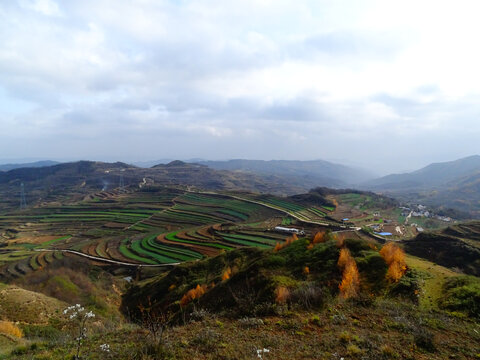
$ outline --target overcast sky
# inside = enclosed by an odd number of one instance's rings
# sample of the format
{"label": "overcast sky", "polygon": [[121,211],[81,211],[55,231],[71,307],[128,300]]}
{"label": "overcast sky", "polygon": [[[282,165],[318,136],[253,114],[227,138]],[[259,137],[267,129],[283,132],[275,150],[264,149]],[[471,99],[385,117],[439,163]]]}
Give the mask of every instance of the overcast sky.
{"label": "overcast sky", "polygon": [[480,3],[476,1],[436,1],[250,0],[233,1],[144,0],[140,1],[104,0],[59,1],[49,0],[13,0],[0,2],[0,160],[33,159],[71,160],[76,159],[140,161],[168,158],[177,159],[201,158],[210,159],[246,158],[251,159],[325,159],[374,169],[380,173],[413,169],[435,161],[445,161],[479,153],[480,123],[480,48],[478,44]]}

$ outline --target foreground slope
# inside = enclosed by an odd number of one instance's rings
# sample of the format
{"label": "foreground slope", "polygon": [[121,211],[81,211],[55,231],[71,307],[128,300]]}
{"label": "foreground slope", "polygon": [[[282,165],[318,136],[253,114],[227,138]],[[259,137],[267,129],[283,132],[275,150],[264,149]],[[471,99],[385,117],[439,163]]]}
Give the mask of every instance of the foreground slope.
{"label": "foreground slope", "polygon": [[[461,276],[421,259],[407,257],[405,273],[397,282],[388,279],[390,268],[380,250],[383,246],[373,240],[354,239],[327,232],[318,236],[288,241],[273,249],[245,248],[223,252],[212,258],[184,263],[169,271],[157,270],[141,274],[129,284],[124,278],[125,272],[113,276],[79,258],[68,258],[49,269],[40,269],[25,278],[23,284],[62,297],[87,305],[98,316],[87,324],[87,335],[80,347],[82,356],[92,359],[258,359],[257,349],[264,359],[329,359],[333,358],[356,359],[445,359],[452,355],[459,359],[474,359],[480,352],[479,309],[474,307],[480,295],[479,278]],[[25,338],[3,357],[9,359],[70,359],[75,352],[75,330],[70,319],[60,313],[60,319],[33,327],[20,321],[17,326],[25,332]],[[343,268],[340,260],[347,249],[358,270],[358,282],[349,282],[354,276]],[[47,276],[63,287],[63,291],[55,292],[55,287],[43,288],[40,280],[46,270]],[[130,323],[118,318],[115,310],[118,305],[128,319],[136,323]],[[344,291],[349,283],[352,287],[348,299]],[[124,287],[121,305],[115,301]]]}

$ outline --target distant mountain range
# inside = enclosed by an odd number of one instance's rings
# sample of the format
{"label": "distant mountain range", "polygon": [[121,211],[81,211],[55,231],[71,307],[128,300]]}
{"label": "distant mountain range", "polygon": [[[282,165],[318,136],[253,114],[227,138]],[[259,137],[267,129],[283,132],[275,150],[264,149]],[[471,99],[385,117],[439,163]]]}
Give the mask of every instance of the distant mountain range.
{"label": "distant mountain range", "polygon": [[368,181],[358,186],[359,188],[384,193],[407,200],[441,207],[450,208],[480,216],[480,156],[476,155],[453,161],[432,164],[413,172],[402,174],[394,174]]}
{"label": "distant mountain range", "polygon": [[275,176],[283,178],[285,182],[295,186],[303,188],[306,190],[316,187],[321,186],[333,188],[341,188],[350,187],[354,185],[374,178],[375,175],[365,170],[346,166],[322,160],[301,161],[293,160],[272,160],[268,161],[235,159],[226,161],[199,161],[198,163],[217,170],[225,170],[248,173],[253,173],[257,175],[270,176]]}
{"label": "distant mountain range", "polygon": [[24,182],[27,189],[42,192],[46,189],[58,191],[62,188],[69,187],[82,188],[82,192],[118,187],[120,175],[124,177],[125,184],[138,185],[145,178],[155,184],[195,186],[199,188],[215,190],[241,190],[288,195],[304,193],[310,189],[318,187],[341,188],[351,188],[382,193],[406,201],[419,203],[447,209],[452,208],[462,215],[480,218],[480,156],[476,155],[454,161],[432,164],[413,172],[402,174],[394,174],[378,178],[368,171],[320,160],[307,161],[261,160],[200,161],[188,163],[176,160],[165,164],[158,164],[147,168],[121,163],[110,163],[86,161],[67,163],[56,163],[52,161],[41,161],[33,163],[0,165],[0,193],[18,191],[19,182]]}
{"label": "distant mountain range", "polygon": [[26,163],[10,164],[0,164],[0,171],[7,171],[19,168],[33,168],[49,166],[59,164],[59,162],[47,160],[43,161],[39,161]]}

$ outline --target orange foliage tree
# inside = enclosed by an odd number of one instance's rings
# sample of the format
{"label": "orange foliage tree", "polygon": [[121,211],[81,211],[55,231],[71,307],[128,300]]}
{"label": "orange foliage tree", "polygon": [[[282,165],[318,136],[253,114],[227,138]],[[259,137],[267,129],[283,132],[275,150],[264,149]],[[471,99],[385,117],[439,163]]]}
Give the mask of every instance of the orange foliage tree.
{"label": "orange foliage tree", "polygon": [[386,277],[390,280],[397,283],[405,273],[407,269],[405,258],[405,254],[401,248],[400,248],[392,242],[390,242],[383,246],[380,252],[381,255],[384,259],[388,266]]}
{"label": "orange foliage tree", "polygon": [[207,285],[201,285],[197,284],[197,287],[189,290],[184,294],[180,301],[180,306],[184,308],[187,304],[196,299],[198,299],[203,295],[204,295],[207,289]]}
{"label": "orange foliage tree", "polygon": [[286,241],[283,243],[279,243],[277,242],[275,246],[273,251],[276,252],[286,247],[295,241],[299,240],[296,234],[294,234],[291,236],[286,238]]}
{"label": "orange foliage tree", "polygon": [[348,249],[342,247],[339,257],[337,265],[342,269],[342,281],[339,287],[341,295],[345,299],[356,296],[358,293],[360,282],[358,269],[356,263],[354,259],[351,255]]}
{"label": "orange foliage tree", "polygon": [[279,304],[285,304],[288,299],[290,295],[289,289],[283,286],[279,286],[278,288],[277,286],[275,293],[276,297],[275,301]]}
{"label": "orange foliage tree", "polygon": [[310,270],[308,266],[305,266],[303,270],[303,274],[306,275],[308,275],[310,272]]}
{"label": "orange foliage tree", "polygon": [[345,240],[342,236],[338,236],[336,233],[334,236],[334,238],[336,241],[336,246],[339,248],[343,247],[345,242]]}
{"label": "orange foliage tree", "polygon": [[222,276],[222,281],[224,281],[230,278],[232,274],[232,271],[230,267],[227,267],[227,268],[224,272]]}
{"label": "orange foliage tree", "polygon": [[312,241],[313,244],[316,244],[325,242],[327,240],[326,233],[323,231],[318,231],[314,236],[313,240]]}

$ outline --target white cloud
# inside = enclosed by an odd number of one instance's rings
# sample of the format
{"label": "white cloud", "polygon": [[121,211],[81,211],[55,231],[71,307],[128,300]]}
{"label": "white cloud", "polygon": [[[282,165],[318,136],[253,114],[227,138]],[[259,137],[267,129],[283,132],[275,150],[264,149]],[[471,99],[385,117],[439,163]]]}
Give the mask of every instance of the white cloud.
{"label": "white cloud", "polygon": [[27,9],[35,11],[48,16],[60,16],[61,12],[59,8],[57,3],[52,0],[20,0],[19,2],[21,6]]}
{"label": "white cloud", "polygon": [[[0,151],[13,158],[16,151],[7,145],[13,135],[39,139],[35,154],[42,154],[42,140],[57,136],[87,139],[89,133],[101,134],[114,154],[119,143],[108,135],[114,133],[132,144],[142,136],[169,136],[186,145],[181,151],[175,145],[171,157],[178,151],[188,157],[217,157],[215,145],[228,147],[223,157],[275,157],[276,151],[289,158],[348,157],[361,163],[365,155],[353,150],[356,141],[364,144],[379,136],[408,140],[412,133],[429,140],[431,152],[443,149],[445,140],[459,134],[451,129],[469,128],[471,133],[478,131],[477,118],[480,108],[477,99],[480,92],[480,50],[475,46],[480,27],[477,2],[404,1],[400,2],[368,1],[267,0],[261,1],[170,1],[144,0],[140,2],[96,0],[56,3],[52,0],[20,0],[18,4],[5,2],[0,7],[0,82],[1,126],[15,131],[0,133]],[[388,158],[389,153],[398,153],[404,146],[401,140],[385,143],[387,150],[375,156]],[[474,138],[451,144],[451,151],[463,155],[462,146],[474,148]],[[284,151],[279,149],[288,137],[295,138],[296,146]],[[80,141],[70,155],[82,157]],[[85,146],[94,153],[96,147],[85,140]],[[319,138],[325,145],[320,149],[313,145]],[[99,158],[109,147],[102,146],[98,151]],[[421,152],[426,147],[413,144]],[[138,157],[146,155],[139,149]]]}

